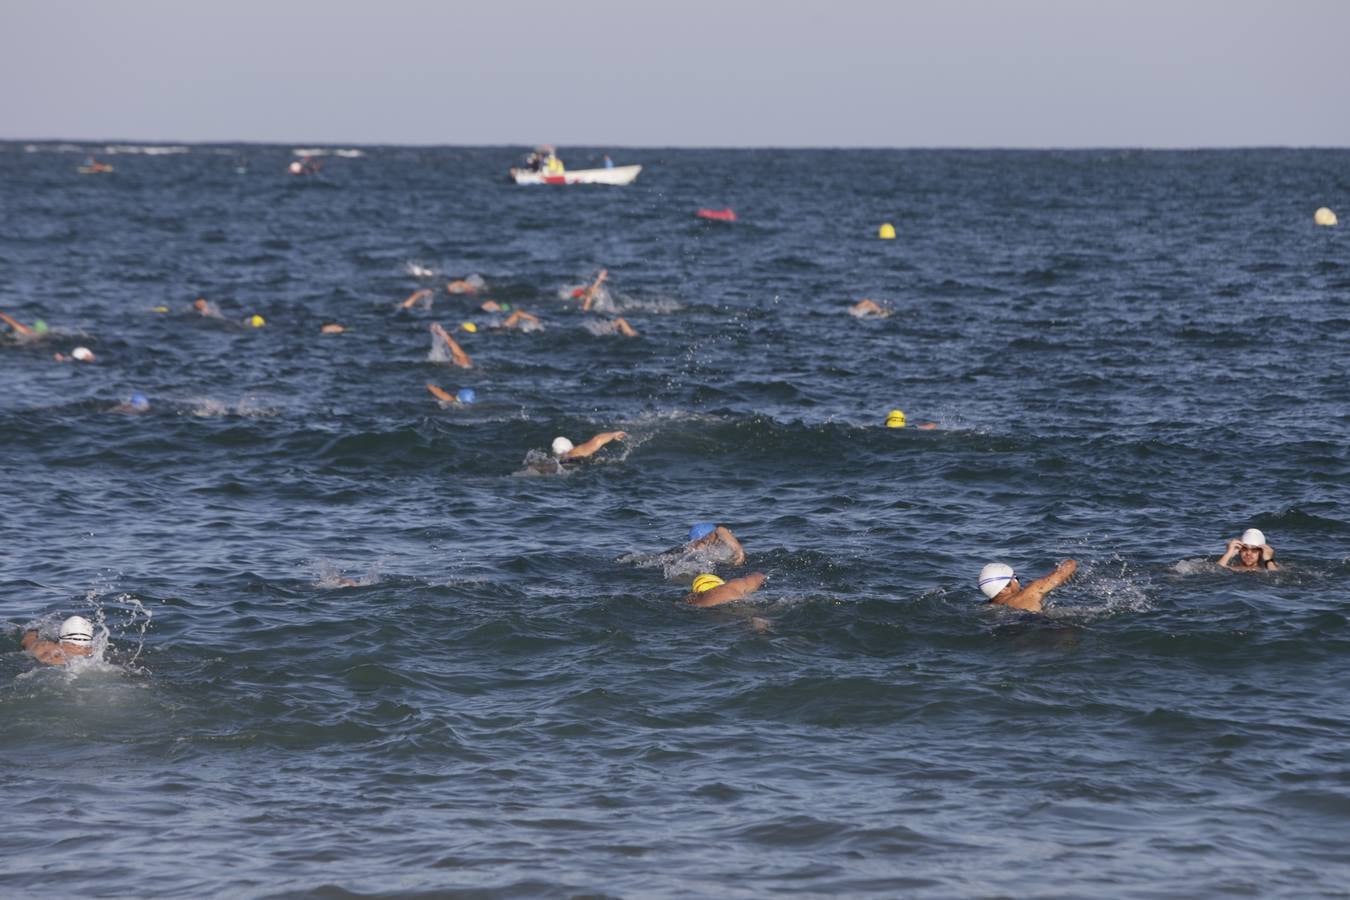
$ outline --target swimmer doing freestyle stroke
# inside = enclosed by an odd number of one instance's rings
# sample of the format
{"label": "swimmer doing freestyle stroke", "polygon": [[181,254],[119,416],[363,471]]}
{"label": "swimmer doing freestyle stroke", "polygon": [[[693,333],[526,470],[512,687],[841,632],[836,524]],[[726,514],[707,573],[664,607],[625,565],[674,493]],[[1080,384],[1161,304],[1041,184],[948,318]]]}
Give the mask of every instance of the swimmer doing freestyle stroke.
{"label": "swimmer doing freestyle stroke", "polygon": [[433,336],[433,342],[432,353],[435,354],[439,342],[450,354],[452,363],[458,367],[467,369],[473,367],[473,362],[471,358],[463,349],[445,330],[439,323],[431,323],[430,330]]}
{"label": "swimmer doing freestyle stroke", "polygon": [[697,576],[693,581],[690,592],[684,596],[683,602],[696,607],[704,608],[716,606],[741,599],[759,590],[766,578],[763,572],[755,572],[748,575],[726,581],[715,575],[708,573]]}
{"label": "swimmer doing freestyle stroke", "polygon": [[1053,572],[1022,587],[1012,567],[1002,563],[990,563],[983,567],[978,577],[978,586],[991,603],[1025,611],[1042,612],[1042,602],[1046,594],[1063,584],[1076,572],[1077,564],[1075,560],[1069,559],[1059,564]]}
{"label": "swimmer doing freestyle stroke", "polygon": [[29,630],[24,633],[21,639],[22,648],[44,665],[56,666],[64,665],[75,658],[92,656],[93,652],[93,625],[82,616],[71,616],[60,625],[59,640],[55,642],[41,638],[37,630]]}

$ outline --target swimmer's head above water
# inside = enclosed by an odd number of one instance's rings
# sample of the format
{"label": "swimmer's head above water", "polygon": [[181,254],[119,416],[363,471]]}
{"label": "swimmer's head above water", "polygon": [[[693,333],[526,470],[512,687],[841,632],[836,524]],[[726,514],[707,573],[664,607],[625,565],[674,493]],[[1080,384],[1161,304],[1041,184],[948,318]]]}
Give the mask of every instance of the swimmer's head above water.
{"label": "swimmer's head above water", "polygon": [[696,541],[714,532],[717,529],[715,523],[709,522],[701,522],[693,524],[688,533],[687,541],[690,542]]}
{"label": "swimmer's head above water", "polygon": [[983,567],[979,575],[978,586],[987,598],[991,600],[1010,584],[1016,583],[1016,576],[1014,571],[1010,566],[1000,563],[989,563]]}
{"label": "swimmer's head above water", "polygon": [[132,409],[138,411],[144,411],[148,410],[150,405],[148,400],[144,394],[138,393],[133,393],[126,404]]}
{"label": "swimmer's head above water", "polygon": [[67,643],[82,647],[88,647],[92,644],[93,636],[92,622],[80,616],[72,616],[64,620],[60,628],[59,638],[62,643]]}
{"label": "swimmer's head above water", "polygon": [[1247,528],[1239,538],[1230,540],[1224,553],[1218,561],[1219,565],[1226,568],[1244,570],[1274,570],[1281,568],[1272,560],[1276,552],[1269,545],[1263,532],[1255,528]]}
{"label": "swimmer's head above water", "polygon": [[904,412],[898,409],[891,409],[887,415],[885,425],[889,428],[903,428],[906,424],[906,417]]}
{"label": "swimmer's head above water", "polygon": [[556,456],[561,457],[573,450],[574,446],[570,440],[563,436],[559,436],[554,439],[551,445],[552,452]]}
{"label": "swimmer's head above water", "polygon": [[476,400],[476,393],[474,389],[465,387],[459,390],[455,397],[456,401],[465,404],[473,404]]}
{"label": "swimmer's head above water", "polygon": [[724,580],[714,574],[706,573],[698,575],[693,581],[692,586],[692,591],[697,594],[700,594],[724,584]]}

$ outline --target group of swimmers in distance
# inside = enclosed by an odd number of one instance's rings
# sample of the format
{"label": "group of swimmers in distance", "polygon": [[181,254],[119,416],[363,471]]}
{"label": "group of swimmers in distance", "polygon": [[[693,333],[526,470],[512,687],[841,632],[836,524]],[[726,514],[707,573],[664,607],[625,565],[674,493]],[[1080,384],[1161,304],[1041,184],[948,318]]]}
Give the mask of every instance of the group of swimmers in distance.
{"label": "group of swimmers in distance", "polygon": [[[976,584],[991,604],[1040,613],[1047,595],[1073,577],[1078,565],[1072,558],[1059,564],[1052,572],[1023,586],[1011,566],[991,561],[981,571]],[[726,526],[702,521],[691,528],[685,544],[661,556],[676,555],[699,563],[704,570],[720,564],[742,566],[747,556],[737,537]],[[57,642],[42,638],[37,629],[24,632],[21,647],[43,664],[58,665],[93,654],[93,628],[87,619],[75,615],[62,622]],[[683,601],[694,607],[712,607],[742,599],[760,590],[767,576],[759,571],[726,580],[710,571],[699,571]],[[539,474],[558,474],[592,456],[608,444],[628,438],[624,431],[605,431],[577,445],[562,435],[552,441],[550,456],[530,451],[526,468]],[[1249,572],[1278,570],[1273,550],[1259,529],[1249,527],[1240,537],[1230,540],[1217,564],[1226,569]],[[432,337],[432,360],[472,369],[474,360],[443,326],[434,322],[429,327]],[[487,298],[478,308],[487,313],[509,313],[494,329],[540,330],[543,326],[537,316]],[[613,307],[604,285],[609,273],[603,268],[592,282],[562,295],[582,301],[582,311]],[[465,387],[453,394],[428,381],[425,388],[444,407],[470,405],[477,401],[474,389]],[[36,340],[48,335],[48,326],[39,319],[31,328],[0,311],[0,320],[21,340]],[[476,295],[486,290],[486,283],[477,274],[447,283],[447,294]],[[892,312],[869,298],[849,306],[848,313],[859,318],[884,318]],[[433,292],[422,288],[401,302],[401,309],[432,307]],[[150,401],[138,392],[113,411],[146,412]],[[199,297],[190,308],[202,317],[224,318],[215,304]],[[87,347],[76,346],[68,356],[57,352],[55,360],[92,362],[96,357]],[[634,337],[638,334],[622,317],[614,319],[608,332]],[[886,428],[906,428],[905,412],[897,409],[887,413]],[[267,322],[256,314],[242,320],[246,327],[262,328]],[[325,323],[320,330],[327,335],[346,331],[339,323]],[[458,330],[472,334],[479,330],[473,322],[463,322]],[[912,426],[924,430],[937,429],[936,423],[926,422]],[[339,586],[356,586],[355,580],[339,579]]]}

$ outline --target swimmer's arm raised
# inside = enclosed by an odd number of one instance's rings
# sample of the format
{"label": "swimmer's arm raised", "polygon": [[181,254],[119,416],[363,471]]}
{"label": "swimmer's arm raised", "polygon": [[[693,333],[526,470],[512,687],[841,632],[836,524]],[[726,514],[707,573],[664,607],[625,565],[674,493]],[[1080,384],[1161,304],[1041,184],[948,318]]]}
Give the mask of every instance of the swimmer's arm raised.
{"label": "swimmer's arm raised", "polygon": [[729,529],[724,526],[718,525],[715,532],[719,540],[727,546],[732,552],[731,564],[740,565],[745,562],[745,553],[743,547],[733,533]]}
{"label": "swimmer's arm raised", "polygon": [[7,323],[17,333],[23,335],[30,335],[33,333],[31,328],[24,325],[8,315],[0,311],[0,321]]}
{"label": "swimmer's arm raised", "polygon": [[608,274],[607,269],[602,269],[596,279],[584,292],[584,296],[583,311],[588,311],[595,300],[596,294],[601,285],[607,278]]}
{"label": "swimmer's arm raised", "polygon": [[409,308],[424,298],[429,298],[433,296],[432,292],[428,289],[420,289],[412,294],[401,303],[401,308],[405,309]]}
{"label": "swimmer's arm raised", "polygon": [[430,329],[434,336],[445,344],[451,353],[453,363],[462,368],[472,368],[473,364],[471,358],[462,348],[444,329],[439,323],[431,323]]}
{"label": "swimmer's arm raised", "polygon": [[620,431],[614,431],[600,433],[569,451],[560,458],[565,459],[575,459],[588,457],[592,455],[602,447],[613,440],[627,438],[626,432]]}
{"label": "swimmer's arm raised", "polygon": [[702,608],[710,607],[738,600],[758,590],[763,583],[766,577],[763,573],[757,572],[735,579],[701,593],[688,593],[684,600],[691,605]]}
{"label": "swimmer's arm raised", "polygon": [[1229,564],[1231,560],[1239,551],[1242,545],[1238,539],[1230,539],[1227,544],[1226,549],[1224,553],[1217,562],[1220,567],[1231,568]]}
{"label": "swimmer's arm raised", "polygon": [[1071,559],[1063,561],[1051,574],[1032,582],[1005,604],[1011,607],[1029,611],[1041,611],[1044,596],[1067,581],[1076,571],[1077,563]]}

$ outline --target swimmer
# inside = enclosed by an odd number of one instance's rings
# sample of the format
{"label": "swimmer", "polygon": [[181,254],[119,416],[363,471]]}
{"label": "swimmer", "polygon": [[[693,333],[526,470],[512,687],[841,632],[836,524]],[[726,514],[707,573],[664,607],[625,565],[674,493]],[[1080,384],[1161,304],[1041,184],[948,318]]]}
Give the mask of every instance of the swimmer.
{"label": "swimmer", "polygon": [[571,441],[565,437],[560,436],[554,439],[551,446],[554,456],[561,462],[574,461],[590,457],[605,445],[615,440],[623,440],[627,438],[626,432],[621,431],[601,432],[579,445],[573,445]]}
{"label": "swimmer", "polygon": [[1225,551],[1218,561],[1219,566],[1237,571],[1279,570],[1279,566],[1273,562],[1274,550],[1267,544],[1263,532],[1255,528],[1247,528],[1239,538],[1229,540]]}
{"label": "swimmer", "polygon": [[980,572],[978,586],[992,604],[1002,605],[1021,610],[1038,612],[1042,611],[1042,601],[1046,594],[1063,584],[1075,573],[1077,565],[1075,560],[1070,559],[1060,563],[1052,573],[1029,584],[1024,588],[1020,584],[1012,568],[1002,563],[988,563]]}
{"label": "swimmer", "polygon": [[589,311],[592,305],[601,298],[602,286],[608,276],[607,269],[601,269],[593,283],[583,288],[577,288],[572,291],[572,298],[577,299],[583,299],[582,307],[583,311]]}
{"label": "swimmer", "polygon": [[554,439],[551,445],[551,455],[532,448],[527,452],[523,468],[517,474],[551,476],[562,475],[574,468],[601,448],[612,441],[625,439],[627,435],[623,431],[601,432],[580,445],[574,445],[568,438],[560,436]]}
{"label": "swimmer", "polygon": [[96,360],[95,355],[87,347],[77,346],[71,352],[68,356],[59,352],[53,355],[54,360],[60,362],[78,361],[83,362],[92,362]]}
{"label": "swimmer", "polygon": [[447,284],[447,292],[451,294],[476,294],[486,290],[487,286],[483,278],[476,274],[471,274],[464,279],[454,280]]}
{"label": "swimmer", "polygon": [[62,623],[59,633],[59,643],[42,639],[37,630],[30,630],[24,633],[21,639],[22,648],[41,663],[54,666],[63,665],[75,657],[87,657],[93,655],[93,626],[88,620],[80,616],[71,616]]}
{"label": "swimmer", "polygon": [[870,299],[863,299],[848,307],[848,313],[855,318],[883,318],[891,316],[892,311]]}
{"label": "swimmer", "polygon": [[337,323],[326,323],[321,326],[321,334],[341,334],[346,332],[345,327]]}
{"label": "swimmer", "polygon": [[428,310],[432,307],[433,293],[430,289],[420,289],[413,293],[400,304],[400,309],[408,309],[416,305],[421,309]]}
{"label": "swimmer", "polygon": [[524,332],[530,332],[543,330],[543,326],[538,317],[523,310],[516,309],[505,319],[500,327],[504,329],[518,329]]}
{"label": "swimmer", "polygon": [[476,392],[471,388],[462,388],[453,396],[435,384],[428,382],[426,386],[428,390],[440,403],[443,407],[450,406],[459,406],[470,405],[476,402]]}
{"label": "swimmer", "polygon": [[487,299],[480,305],[479,310],[486,312],[508,312],[510,309],[510,303],[501,303],[491,299]]}
{"label": "swimmer", "polygon": [[433,336],[433,349],[431,353],[435,354],[438,340],[451,353],[451,362],[456,366],[467,369],[473,367],[472,359],[452,337],[437,323],[432,323],[429,328]]}
{"label": "swimmer", "polygon": [[618,317],[609,322],[589,321],[584,324],[588,331],[597,336],[619,334],[625,337],[638,337],[639,333],[622,317]]}
{"label": "swimmer", "polygon": [[683,599],[685,603],[702,608],[711,607],[738,600],[758,590],[762,585],[766,577],[763,573],[755,572],[748,575],[726,581],[713,574],[701,574],[694,579],[691,590]]}
{"label": "swimmer", "polygon": [[115,413],[132,414],[141,414],[149,411],[150,407],[150,403],[143,393],[134,393],[128,400],[113,407],[110,411]]}
{"label": "swimmer", "polygon": [[726,557],[724,561],[733,565],[742,565],[747,557],[741,544],[728,527],[710,522],[701,522],[693,525],[688,532],[687,542],[681,550],[686,553],[699,551],[710,552]]}
{"label": "swimmer", "polygon": [[[907,426],[907,420],[904,412],[898,409],[893,409],[888,412],[885,423],[886,428],[903,428]],[[918,424],[912,427],[922,430],[933,430],[938,427],[936,423],[929,422]]]}
{"label": "swimmer", "polygon": [[199,297],[192,303],[193,310],[203,317],[214,318],[219,319],[223,317],[216,304]]}

